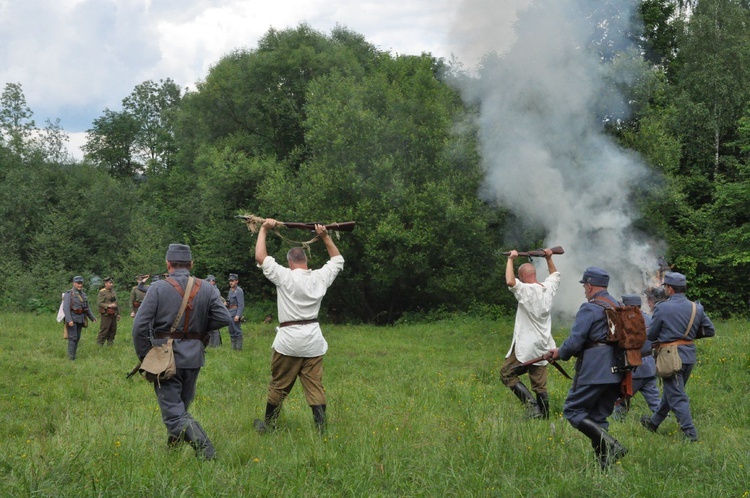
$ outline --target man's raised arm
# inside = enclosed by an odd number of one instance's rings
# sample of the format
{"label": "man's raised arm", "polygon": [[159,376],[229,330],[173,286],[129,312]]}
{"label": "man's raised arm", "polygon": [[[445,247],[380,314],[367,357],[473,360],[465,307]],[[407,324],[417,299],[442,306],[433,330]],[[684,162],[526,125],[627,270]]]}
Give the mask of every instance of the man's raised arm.
{"label": "man's raised arm", "polygon": [[316,223],[315,228],[317,234],[323,241],[325,245],[329,255],[329,257],[340,256],[340,252],[330,236],[329,235],[325,226]]}

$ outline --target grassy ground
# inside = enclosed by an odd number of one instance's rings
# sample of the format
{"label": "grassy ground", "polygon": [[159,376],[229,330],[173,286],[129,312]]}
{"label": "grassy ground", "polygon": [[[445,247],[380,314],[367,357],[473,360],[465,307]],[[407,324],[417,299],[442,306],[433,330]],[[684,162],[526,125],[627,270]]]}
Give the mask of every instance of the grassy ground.
{"label": "grassy ground", "polygon": [[[599,471],[587,440],[559,415],[570,381],[550,370],[550,397],[555,416],[549,421],[525,420],[521,405],[499,381],[498,370],[510,342],[512,324],[465,318],[397,327],[323,326],[330,348],[324,365],[330,427],[323,438],[315,432],[311,412],[298,385],[284,405],[278,432],[262,436],[255,433],[251,422],[264,411],[273,326],[245,324],[245,351],[235,353],[228,345],[209,351],[198,385],[198,396],[190,409],[215,443],[218,459],[209,463],[197,461],[189,447],[167,451],[165,431],[151,385],[140,378],[124,379],[136,361],[130,341],[130,318],[123,319],[113,348],[95,346],[96,323],[85,332],[76,362],[67,361],[61,326],[50,316],[7,314],[0,316],[0,496],[572,496],[750,496],[750,404],[749,391],[750,343],[743,321],[717,323],[717,337],[699,342],[699,362],[687,387],[701,442],[686,444],[672,416],[656,434],[647,433],[637,421],[647,408],[640,395],[634,399],[634,410],[624,422],[613,422],[609,431],[629,447],[630,453],[606,474]],[[554,331],[558,344],[566,337],[566,328]]]}

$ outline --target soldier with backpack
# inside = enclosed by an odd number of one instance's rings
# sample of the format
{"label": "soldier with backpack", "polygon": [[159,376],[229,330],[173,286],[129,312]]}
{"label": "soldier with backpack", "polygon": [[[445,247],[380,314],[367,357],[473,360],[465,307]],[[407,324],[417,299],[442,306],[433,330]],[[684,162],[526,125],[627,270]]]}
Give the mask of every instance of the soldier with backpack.
{"label": "soldier with backpack", "polygon": [[624,374],[617,370],[618,362],[615,349],[616,345],[608,340],[609,330],[606,309],[593,301],[598,298],[617,302],[607,291],[610,277],[606,271],[597,267],[589,267],[585,271],[581,280],[587,301],[579,308],[569,335],[559,348],[550,350],[549,360],[567,360],[577,355],[575,377],[564,404],[563,415],[574,427],[589,438],[601,467],[604,471],[612,464],[627,453],[627,449],[607,432],[609,425],[607,419],[612,413],[620,392],[621,382]]}

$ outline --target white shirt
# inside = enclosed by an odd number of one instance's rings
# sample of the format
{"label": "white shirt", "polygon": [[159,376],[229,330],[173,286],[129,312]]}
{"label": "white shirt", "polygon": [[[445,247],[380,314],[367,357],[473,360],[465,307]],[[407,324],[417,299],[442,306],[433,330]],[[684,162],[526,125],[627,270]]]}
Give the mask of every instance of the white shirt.
{"label": "white shirt", "polygon": [[[555,342],[551,334],[551,317],[552,301],[558,289],[561,277],[559,272],[554,272],[545,279],[541,286],[537,283],[531,284],[524,283],[517,279],[514,286],[509,288],[518,301],[518,306],[514,326],[513,341],[506,357],[510,356],[515,345],[515,354],[519,362],[524,362],[543,355],[550,349],[555,348]],[[541,361],[534,365],[546,365],[547,361]]]}
{"label": "white shirt", "polygon": [[[277,286],[277,307],[279,322],[285,322],[316,319],[324,296],[327,290],[344,266],[344,258],[340,255],[332,257],[322,268],[316,270],[290,269],[277,263],[273,257],[267,255],[261,266],[265,276]],[[284,355],[309,358],[324,355],[327,351],[328,345],[323,336],[318,322],[308,324],[277,327],[277,332],[273,345],[274,350]]]}

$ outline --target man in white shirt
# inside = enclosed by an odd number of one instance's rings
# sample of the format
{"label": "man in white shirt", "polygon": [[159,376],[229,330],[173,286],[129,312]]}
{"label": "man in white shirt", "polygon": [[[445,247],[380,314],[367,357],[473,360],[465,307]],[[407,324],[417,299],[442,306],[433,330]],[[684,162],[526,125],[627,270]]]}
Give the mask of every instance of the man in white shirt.
{"label": "man in white shirt", "polygon": [[[560,274],[555,267],[550,249],[544,249],[549,275],[541,284],[537,279],[535,267],[529,263],[522,264],[518,270],[518,278],[515,277],[513,261],[519,256],[516,250],[511,251],[506,266],[506,284],[518,301],[512,343],[500,372],[502,381],[527,407],[531,418],[549,418],[549,399],[547,391],[547,361],[543,360],[524,367],[517,368],[520,364],[544,355],[556,346],[551,334],[551,314],[552,302],[560,283]],[[536,401],[528,389],[518,377],[527,372],[531,382],[532,389],[536,394]]]}
{"label": "man in white shirt", "polygon": [[344,266],[344,260],[324,226],[316,224],[315,229],[318,236],[324,243],[330,257],[329,261],[319,270],[309,270],[304,249],[297,247],[290,249],[287,255],[288,269],[279,264],[267,253],[266,238],[268,229],[273,229],[278,222],[267,218],[259,229],[254,258],[265,276],[276,285],[279,324],[273,344],[271,367],[272,378],[269,386],[265,417],[264,421],[257,419],[253,423],[257,431],[263,433],[274,426],[284,400],[299,376],[308,404],[312,409],[314,421],[319,431],[323,432],[325,424],[326,398],[322,383],[323,355],[327,352],[328,344],[323,336],[317,319],[322,300],[327,290]]}

